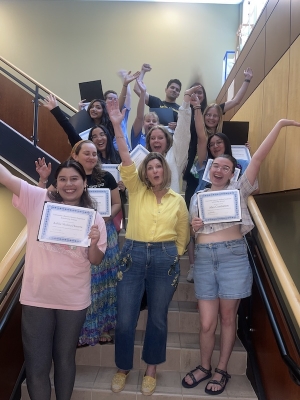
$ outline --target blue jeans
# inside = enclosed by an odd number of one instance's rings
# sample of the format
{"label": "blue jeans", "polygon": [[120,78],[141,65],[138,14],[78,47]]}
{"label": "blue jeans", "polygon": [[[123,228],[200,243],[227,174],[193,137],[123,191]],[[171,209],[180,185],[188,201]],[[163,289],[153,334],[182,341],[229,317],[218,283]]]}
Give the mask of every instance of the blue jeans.
{"label": "blue jeans", "polygon": [[163,242],[153,243],[140,242],[126,239],[120,258],[119,271],[117,275],[117,323],[115,333],[115,361],[118,368],[124,370],[130,370],[133,366],[133,359],[135,332],[140,310],[141,301],[145,288],[147,293],[148,317],[143,349],[142,358],[147,364],[155,365],[164,362],[166,358],[167,324],[167,316],[169,304],[177,287],[180,273],[180,269],[177,250],[175,242]]}

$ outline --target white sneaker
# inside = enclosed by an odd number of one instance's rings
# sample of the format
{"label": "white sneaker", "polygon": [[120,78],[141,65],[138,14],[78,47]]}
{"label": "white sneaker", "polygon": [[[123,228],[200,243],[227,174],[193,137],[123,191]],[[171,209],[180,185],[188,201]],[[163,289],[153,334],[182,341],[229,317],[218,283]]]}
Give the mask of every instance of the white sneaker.
{"label": "white sneaker", "polygon": [[194,265],[192,264],[191,263],[190,267],[186,280],[191,283],[194,283]]}

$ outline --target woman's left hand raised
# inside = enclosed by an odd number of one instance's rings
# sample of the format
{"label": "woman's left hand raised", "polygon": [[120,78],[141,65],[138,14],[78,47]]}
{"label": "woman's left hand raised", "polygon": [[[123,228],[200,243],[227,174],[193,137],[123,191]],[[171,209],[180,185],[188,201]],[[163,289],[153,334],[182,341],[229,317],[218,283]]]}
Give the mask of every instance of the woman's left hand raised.
{"label": "woman's left hand raised", "polygon": [[106,102],[106,104],[107,110],[111,121],[113,125],[120,125],[125,115],[126,109],[124,108],[121,113],[119,109],[119,102],[117,99],[113,99]]}

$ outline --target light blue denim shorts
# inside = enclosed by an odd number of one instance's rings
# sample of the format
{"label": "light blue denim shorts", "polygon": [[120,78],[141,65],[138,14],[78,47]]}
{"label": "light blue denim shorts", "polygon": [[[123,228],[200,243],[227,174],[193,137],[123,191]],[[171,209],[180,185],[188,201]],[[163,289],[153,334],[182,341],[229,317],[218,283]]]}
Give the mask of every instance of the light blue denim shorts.
{"label": "light blue denim shorts", "polygon": [[217,298],[230,299],[239,299],[247,297],[251,295],[251,291],[253,278],[251,269],[248,258],[246,245],[244,239],[204,244],[196,244],[195,251],[194,276],[195,294],[197,299],[212,300]]}

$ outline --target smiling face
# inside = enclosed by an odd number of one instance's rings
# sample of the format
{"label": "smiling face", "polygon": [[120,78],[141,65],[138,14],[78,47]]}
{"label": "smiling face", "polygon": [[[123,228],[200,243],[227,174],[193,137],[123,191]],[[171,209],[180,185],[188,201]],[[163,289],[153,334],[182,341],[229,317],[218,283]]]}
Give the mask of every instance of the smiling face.
{"label": "smiling face", "polygon": [[179,96],[181,89],[179,85],[175,83],[172,83],[170,86],[165,89],[166,97],[166,101],[173,102],[177,101],[176,100]]}
{"label": "smiling face", "polygon": [[89,110],[90,117],[95,120],[100,120],[102,116],[103,112],[103,109],[101,103],[99,101],[95,101],[91,106]]}
{"label": "smiling face", "polygon": [[102,128],[98,127],[94,129],[93,128],[91,140],[95,145],[98,151],[102,153],[106,151],[107,141],[107,137],[105,133]]}
{"label": "smiling face", "polygon": [[73,159],[78,162],[82,165],[84,169],[86,174],[89,175],[91,174],[98,161],[97,150],[96,146],[92,143],[83,143],[80,148],[78,154],[72,154]]}
{"label": "smiling face", "polygon": [[[209,107],[204,114],[204,120],[205,124],[208,129],[216,129],[218,125],[220,118],[218,112],[218,110],[214,107]],[[215,130],[214,132],[216,133]]]}
{"label": "smiling face", "polygon": [[233,176],[234,175],[233,170],[234,167],[232,161],[227,158],[220,157],[216,157],[218,158],[215,158],[211,166],[210,173],[210,179],[212,183],[212,189],[217,188],[215,189],[220,189],[226,186],[230,180]]}
{"label": "smiling face", "polygon": [[223,154],[225,154],[225,145],[223,140],[219,137],[215,135],[214,135],[209,138],[208,146],[213,157],[215,158]]}
{"label": "smiling face", "polygon": [[165,154],[167,147],[167,140],[165,135],[163,131],[159,129],[155,129],[151,132],[150,137],[150,147],[152,152],[159,152],[157,153]]}
{"label": "smiling face", "polygon": [[73,205],[79,205],[81,197],[86,186],[86,182],[79,173],[76,169],[72,168],[62,168],[57,177],[57,190],[63,200],[64,204]]}
{"label": "smiling face", "polygon": [[159,123],[157,116],[153,113],[149,113],[144,116],[144,124],[143,126],[144,130],[146,136],[147,134],[151,128]]}
{"label": "smiling face", "polygon": [[164,177],[164,172],[162,164],[159,159],[154,159],[149,161],[146,167],[146,176],[150,183],[152,187],[156,188],[161,188],[163,183]]}

